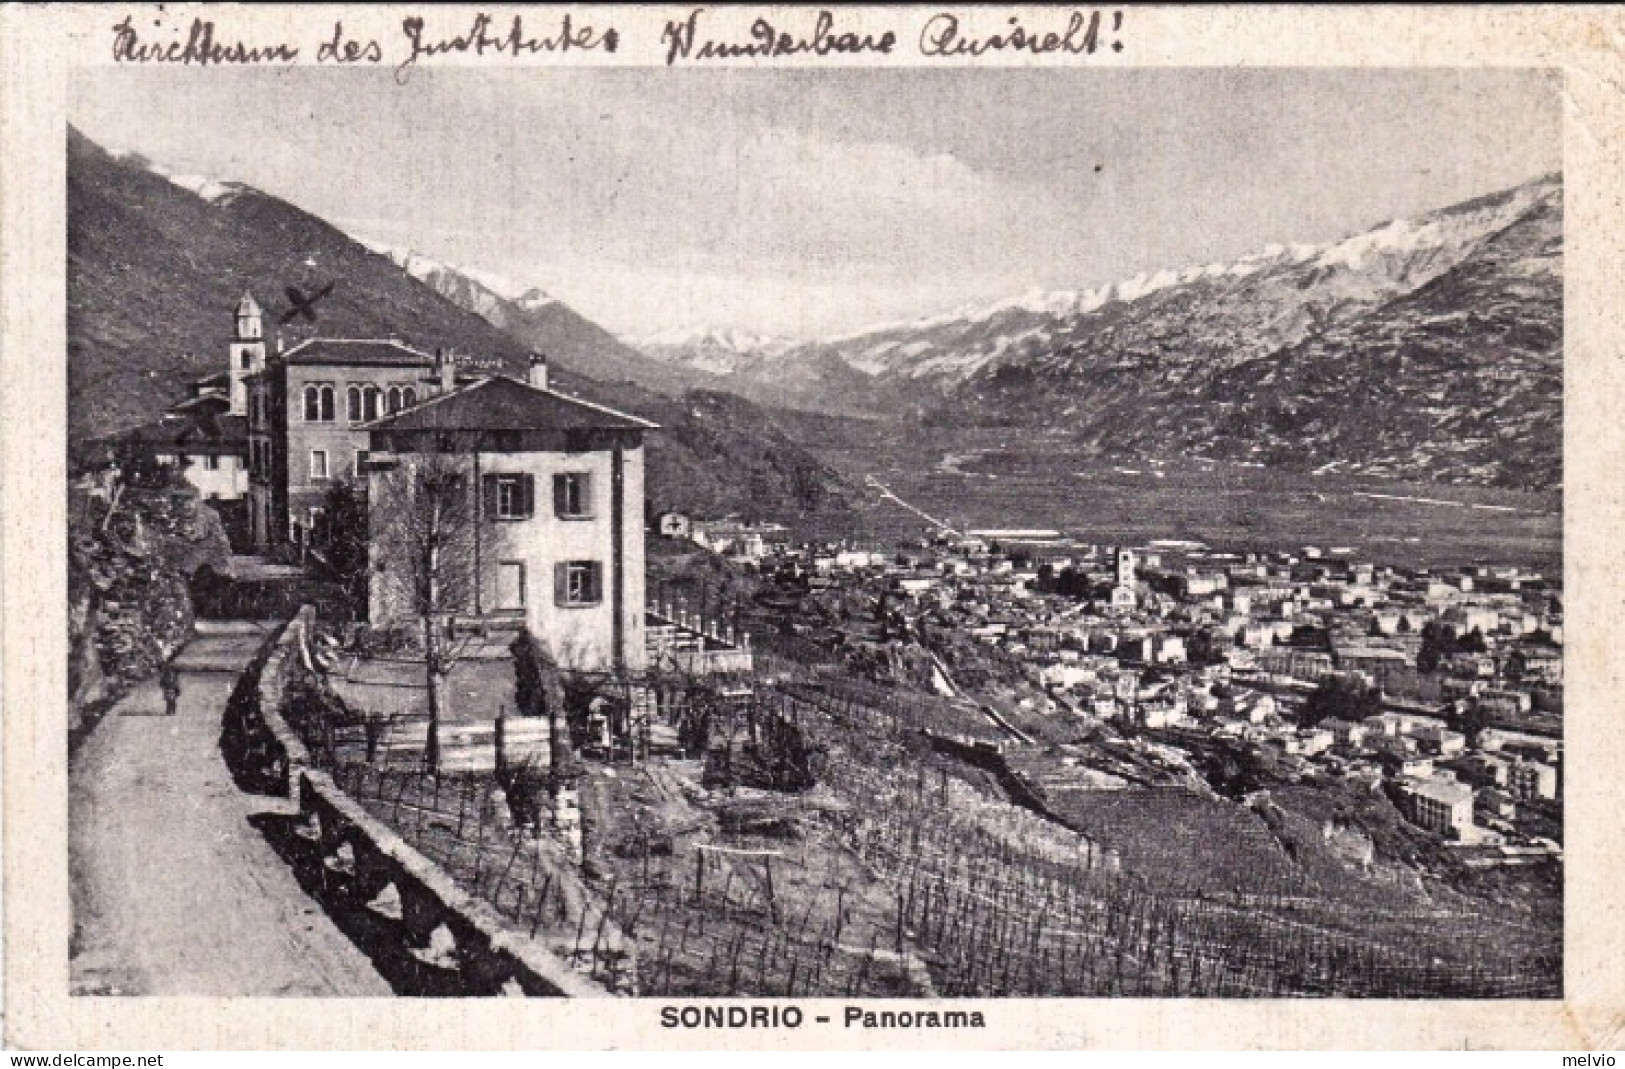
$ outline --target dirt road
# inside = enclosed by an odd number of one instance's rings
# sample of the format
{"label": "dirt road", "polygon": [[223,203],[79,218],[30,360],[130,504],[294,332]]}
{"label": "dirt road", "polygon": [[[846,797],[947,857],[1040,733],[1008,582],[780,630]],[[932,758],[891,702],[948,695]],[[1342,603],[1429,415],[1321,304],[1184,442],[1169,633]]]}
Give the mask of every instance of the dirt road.
{"label": "dirt road", "polygon": [[80,994],[360,996],[392,994],[387,982],[298,885],[294,875],[251,821],[258,814],[286,813],[286,801],[244,793],[235,786],[219,748],[222,712],[237,676],[264,638],[262,626],[245,623],[210,626],[181,652],[182,688],[177,716],[166,717],[156,681],[139,688],[113,709],[74,755],[70,771],[70,850],[74,919],[71,959],[72,990]]}

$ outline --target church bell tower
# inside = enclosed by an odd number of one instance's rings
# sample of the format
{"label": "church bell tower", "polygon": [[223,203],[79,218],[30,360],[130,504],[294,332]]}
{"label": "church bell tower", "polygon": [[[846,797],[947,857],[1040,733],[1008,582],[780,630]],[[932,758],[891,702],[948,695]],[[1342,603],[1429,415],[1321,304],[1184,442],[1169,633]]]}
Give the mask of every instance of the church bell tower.
{"label": "church bell tower", "polygon": [[1116,582],[1111,593],[1111,603],[1114,608],[1133,609],[1138,605],[1138,596],[1135,585],[1136,579],[1136,554],[1128,548],[1119,548],[1115,555],[1115,564]]}
{"label": "church bell tower", "polygon": [[1120,548],[1116,555],[1116,576],[1117,586],[1132,587],[1136,577],[1136,558],[1133,550],[1126,548]]}
{"label": "church bell tower", "polygon": [[263,312],[251,294],[245,292],[236,309],[234,334],[230,349],[230,383],[229,390],[230,414],[246,415],[248,409],[246,380],[248,376],[264,370],[266,353],[263,331]]}

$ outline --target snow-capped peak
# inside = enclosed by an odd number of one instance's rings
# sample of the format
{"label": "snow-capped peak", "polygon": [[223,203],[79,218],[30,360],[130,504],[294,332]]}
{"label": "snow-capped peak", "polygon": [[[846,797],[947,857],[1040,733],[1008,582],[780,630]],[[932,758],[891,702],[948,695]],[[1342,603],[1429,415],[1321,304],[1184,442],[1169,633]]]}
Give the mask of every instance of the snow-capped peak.
{"label": "snow-capped peak", "polygon": [[529,310],[535,310],[556,303],[555,299],[551,297],[538,288],[532,287],[527,289],[512,300],[516,305]]}
{"label": "snow-capped peak", "polygon": [[666,328],[646,335],[622,337],[622,341],[655,359],[714,375],[732,375],[748,367],[761,367],[764,362],[773,362],[793,349],[798,343],[790,339],[736,329],[701,326]]}
{"label": "snow-capped peak", "polygon": [[164,165],[155,162],[131,149],[115,149],[108,152],[111,157],[121,162],[142,168],[199,197],[209,203],[219,205],[228,204],[248,187],[238,182],[221,180],[201,175],[176,173]]}
{"label": "snow-capped peak", "polygon": [[714,349],[739,354],[761,355],[783,351],[793,345],[792,341],[771,335],[735,329],[704,326],[686,326],[663,329],[643,336],[623,338],[627,343],[636,347]]}
{"label": "snow-capped peak", "polygon": [[528,310],[535,310],[556,302],[538,287],[524,285],[495,272],[450,263],[418,252],[412,249],[374,240],[358,234],[351,234],[352,238],[375,254],[386,256],[413,277],[431,284],[449,279],[461,278],[487,291],[493,296]]}
{"label": "snow-capped peak", "polygon": [[1561,187],[1557,178],[1545,176],[1501,195],[1419,216],[1414,220],[1400,219],[1348,238],[1320,244],[1272,243],[1236,259],[1180,268],[1161,268],[1085,290],[1034,290],[989,302],[963,305],[949,312],[867,326],[826,340],[835,345],[883,335],[928,331],[957,324],[981,324],[1007,312],[1020,311],[1056,319],[1090,313],[1113,303],[1131,303],[1175,286],[1186,285],[1202,279],[1245,278],[1278,266],[1293,266],[1315,261],[1316,266],[1360,271],[1373,257],[1400,256],[1472,241],[1511,222],[1541,200],[1559,195]]}
{"label": "snow-capped peak", "polygon": [[1404,254],[1445,246],[1465,238],[1469,240],[1506,225],[1542,200],[1556,194],[1558,187],[1554,181],[1541,179],[1510,190],[1507,194],[1428,214],[1413,220],[1398,219],[1368,231],[1320,248],[1317,264],[1324,267],[1344,267],[1359,271],[1372,256]]}

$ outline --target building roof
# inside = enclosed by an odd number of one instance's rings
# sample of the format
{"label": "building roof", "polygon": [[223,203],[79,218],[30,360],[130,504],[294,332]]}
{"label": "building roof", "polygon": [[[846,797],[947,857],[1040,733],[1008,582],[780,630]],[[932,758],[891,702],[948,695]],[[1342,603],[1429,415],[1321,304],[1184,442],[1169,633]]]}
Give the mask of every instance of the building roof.
{"label": "building roof", "polygon": [[435,357],[392,339],[340,339],[312,338],[297,344],[281,355],[280,360],[289,365],[404,367],[432,367]]}
{"label": "building roof", "polygon": [[229,398],[221,392],[210,391],[176,402],[167,409],[165,415],[183,416],[187,418],[212,418],[229,410]]}
{"label": "building roof", "polygon": [[428,399],[408,409],[362,427],[370,431],[408,431],[567,430],[610,429],[638,430],[659,429],[655,423],[592,403],[528,385],[513,378],[497,374]]}
{"label": "building roof", "polygon": [[1403,789],[1447,805],[1455,805],[1472,802],[1473,788],[1463,784],[1430,778],[1414,777],[1402,777],[1399,786]]}
{"label": "building roof", "polygon": [[210,396],[177,405],[158,420],[132,429],[121,436],[126,440],[135,441],[157,448],[166,448],[177,452],[198,454],[245,453],[247,446],[247,421],[245,417],[229,413],[227,402],[222,398]]}
{"label": "building roof", "polygon": [[1348,658],[1391,660],[1397,660],[1402,661],[1406,659],[1405,651],[1388,647],[1368,646],[1344,646],[1337,649],[1336,653],[1339,657]]}

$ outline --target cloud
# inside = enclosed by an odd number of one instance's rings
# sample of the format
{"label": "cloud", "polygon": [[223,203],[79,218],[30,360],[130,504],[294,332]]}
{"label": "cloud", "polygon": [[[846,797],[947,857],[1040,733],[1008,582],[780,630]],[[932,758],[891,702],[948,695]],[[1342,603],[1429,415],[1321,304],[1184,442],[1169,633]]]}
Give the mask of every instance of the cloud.
{"label": "cloud", "polygon": [[992,248],[1017,222],[1018,213],[1044,210],[1043,194],[976,170],[948,153],[925,153],[897,144],[839,140],[772,126],[732,126],[714,117],[653,154],[644,138],[617,137],[604,146],[577,145],[577,160],[586,157],[603,180],[596,198],[570,192],[566,218],[590,218],[591,229],[560,235],[577,252],[617,258],[629,264],[657,263],[705,271],[760,271],[818,280],[838,278],[857,263],[888,266],[899,279]]}
{"label": "cloud", "polygon": [[[89,136],[123,141],[178,170],[245,181],[368,236],[538,285],[615,329],[643,332],[690,320],[764,331],[847,329],[1028,291],[1091,286],[1149,270],[1226,258],[1270,241],[1319,241],[1512,184],[1550,167],[1561,141],[1556,88],[1524,71],[1024,71],[531,69],[522,71],[424,70],[403,88],[384,72],[221,71],[202,81],[183,72],[119,70],[76,75],[71,112]],[[231,116],[198,137],[199,116]]]}

